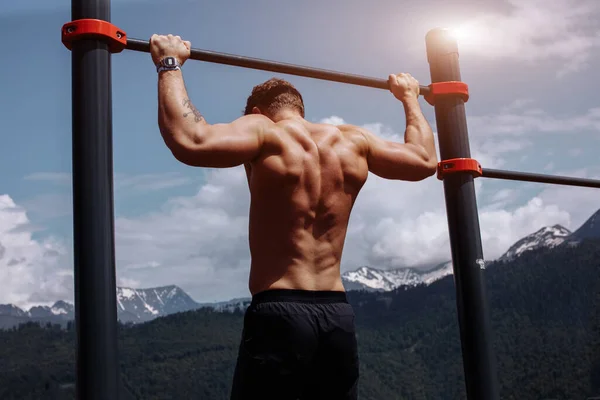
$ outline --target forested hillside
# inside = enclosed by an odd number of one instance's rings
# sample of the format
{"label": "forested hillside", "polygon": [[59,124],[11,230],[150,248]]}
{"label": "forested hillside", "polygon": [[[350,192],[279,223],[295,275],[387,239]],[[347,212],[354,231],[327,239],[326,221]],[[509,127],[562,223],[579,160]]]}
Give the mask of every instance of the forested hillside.
{"label": "forested hillside", "polygon": [[[485,272],[493,322],[494,344],[498,359],[502,400],[581,399],[600,394],[600,242],[585,242],[577,246],[566,245],[556,248],[531,251],[514,260],[490,264]],[[360,399],[465,399],[453,277],[449,276],[430,285],[384,293],[350,292],[350,298],[356,310],[361,362]],[[227,399],[242,323],[242,314],[198,310],[173,315],[135,326],[121,326],[119,335],[123,390],[131,399]],[[74,331],[29,324],[13,330],[0,332],[0,399],[74,399]]]}

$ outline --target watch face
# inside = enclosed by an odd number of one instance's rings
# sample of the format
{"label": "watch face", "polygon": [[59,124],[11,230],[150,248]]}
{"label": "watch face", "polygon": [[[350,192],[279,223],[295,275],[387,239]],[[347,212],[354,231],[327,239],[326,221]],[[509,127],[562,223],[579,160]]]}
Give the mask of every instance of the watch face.
{"label": "watch face", "polygon": [[166,70],[175,70],[180,69],[180,65],[178,61],[175,57],[164,57],[157,65],[157,70],[158,72]]}

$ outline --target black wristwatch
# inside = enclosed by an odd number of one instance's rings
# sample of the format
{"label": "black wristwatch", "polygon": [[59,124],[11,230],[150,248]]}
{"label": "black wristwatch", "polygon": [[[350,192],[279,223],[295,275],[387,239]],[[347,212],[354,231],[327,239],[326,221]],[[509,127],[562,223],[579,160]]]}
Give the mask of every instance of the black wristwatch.
{"label": "black wristwatch", "polygon": [[162,59],[161,59],[159,63],[157,65],[157,72],[167,71],[174,70],[180,70],[181,66],[177,59],[174,57],[166,57]]}

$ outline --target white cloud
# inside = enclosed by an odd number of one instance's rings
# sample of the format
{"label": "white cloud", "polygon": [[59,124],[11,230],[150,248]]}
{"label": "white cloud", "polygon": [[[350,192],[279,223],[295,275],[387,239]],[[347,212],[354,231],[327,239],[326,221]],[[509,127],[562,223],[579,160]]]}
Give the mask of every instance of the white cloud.
{"label": "white cloud", "polygon": [[[25,200],[22,205],[33,219],[39,222],[64,217],[72,217],[73,209],[72,201],[71,174],[60,172],[36,172],[23,177],[27,181],[46,182],[66,187],[59,193],[40,193]],[[161,191],[194,183],[194,179],[177,172],[165,172],[161,173],[135,174],[114,173],[114,189],[116,197],[121,197]]]}
{"label": "white cloud", "polygon": [[72,197],[71,193],[63,193],[59,194],[55,193],[43,193],[29,198],[22,203],[24,207],[32,218],[37,221],[42,221],[57,218],[67,217],[72,215]]}
{"label": "white cloud", "polygon": [[322,119],[321,121],[318,122],[325,124],[337,125],[341,125],[345,123],[343,119],[343,118],[336,116],[333,116]]}
{"label": "white cloud", "polygon": [[600,46],[600,29],[595,23],[600,13],[596,0],[506,0],[509,7],[508,12],[483,12],[465,21],[456,28],[461,53],[466,54],[470,53],[493,60],[504,59],[536,63],[550,60],[555,62],[558,77],[581,71],[585,68],[590,57]]}
{"label": "white cloud", "polygon": [[545,203],[540,197],[535,197],[524,205],[512,210],[501,209],[493,210],[489,209],[480,211],[480,226],[485,259],[493,259],[497,258],[501,255],[513,244],[519,239],[545,226],[559,224],[567,227],[571,225],[571,221],[570,214],[560,205],[549,203]]}
{"label": "white cloud", "polygon": [[8,195],[0,195],[0,202],[0,261],[0,304],[10,303],[27,308],[34,304],[47,303],[52,303],[60,299],[72,300],[73,294],[73,277],[69,251],[61,240],[52,237],[41,240],[33,240],[31,229],[21,229],[31,224],[24,209],[16,205]]}
{"label": "white cloud", "polygon": [[249,196],[243,168],[211,170],[206,174],[207,179],[195,196],[173,198],[159,211],[134,218],[117,218],[116,223],[116,249],[119,280],[139,282],[144,287],[169,284],[178,284],[193,295],[197,301],[227,298],[247,293],[247,286],[250,258],[247,241]]}
{"label": "white cloud", "polygon": [[520,140],[500,140],[495,138],[491,139],[480,140],[480,138],[474,138],[475,143],[479,145],[481,151],[487,154],[498,155],[508,153],[515,152],[523,150],[532,145],[531,141],[522,139]]}
{"label": "white cloud", "polygon": [[[518,201],[519,195],[519,191],[511,188],[503,188],[496,191],[492,191],[488,194],[489,189],[484,192],[480,190],[477,194],[479,205],[479,211],[492,211],[506,209],[514,205]],[[487,195],[487,201],[481,201],[483,195]],[[486,189],[488,189],[488,185],[486,185]],[[479,181],[480,184],[483,181]]]}
{"label": "white cloud", "polygon": [[[428,181],[414,184],[376,180],[372,180],[357,204],[351,223],[355,225],[348,235],[348,250],[345,256],[346,265],[351,269],[358,262],[386,268],[409,266],[414,267],[427,266],[450,259],[449,239],[446,213],[441,185],[437,187]],[[572,226],[570,213],[574,211],[567,202],[555,202],[548,196],[534,198],[523,205],[510,210],[506,205],[513,198],[514,192],[508,189],[498,192],[489,204],[479,203],[479,218],[484,254],[487,259],[494,259],[500,256],[517,240],[547,225],[561,224],[568,227]],[[600,209],[600,204],[596,201],[596,207]],[[416,189],[414,194],[411,188]]]}
{"label": "white cloud", "polygon": [[535,103],[535,100],[530,98],[520,98],[513,100],[512,103],[511,103],[504,107],[502,109],[503,112],[509,112],[517,110],[521,110],[525,108],[529,105]]}
{"label": "white cloud", "polygon": [[515,192],[514,190],[510,189],[502,189],[495,193],[491,199],[492,202],[495,203],[508,200],[512,198],[514,196]]}
{"label": "white cloud", "polygon": [[495,135],[510,136],[511,140],[515,140],[516,135],[521,142],[523,135],[547,134],[552,133],[575,134],[593,131],[600,131],[600,107],[591,108],[578,115],[570,115],[562,116],[535,109],[534,110],[525,108],[516,109],[509,107],[492,114],[468,116],[469,131],[474,137]]}
{"label": "white cloud", "polygon": [[[571,217],[571,221],[570,225],[564,225],[573,230],[580,226],[595,212],[600,208],[600,189],[555,185],[546,185],[542,187],[538,197],[546,203],[557,204],[569,211]],[[600,167],[591,167],[575,170],[555,171],[555,175],[594,179],[600,179]]]}

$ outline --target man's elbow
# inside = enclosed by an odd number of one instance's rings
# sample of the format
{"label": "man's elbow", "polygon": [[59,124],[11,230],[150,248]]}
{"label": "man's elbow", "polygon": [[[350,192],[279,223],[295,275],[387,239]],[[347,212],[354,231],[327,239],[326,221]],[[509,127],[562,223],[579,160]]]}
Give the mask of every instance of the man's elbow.
{"label": "man's elbow", "polygon": [[415,167],[415,180],[417,181],[424,180],[436,174],[438,165],[438,161],[436,152],[426,148],[427,147],[421,146],[416,153],[417,157],[416,156],[417,161]]}
{"label": "man's elbow", "polygon": [[192,152],[185,148],[178,146],[169,147],[171,153],[176,160],[186,165],[190,166],[194,166],[193,158],[192,156]]}
{"label": "man's elbow", "polygon": [[410,180],[415,182],[424,180],[436,174],[437,170],[437,164],[434,165],[430,164],[425,164],[414,169],[411,175]]}
{"label": "man's elbow", "polygon": [[170,139],[165,141],[168,148],[175,159],[184,164],[191,166],[197,166],[199,156],[202,154],[203,142],[201,135],[193,135],[181,133],[177,135],[173,135]]}
{"label": "man's elbow", "polygon": [[437,170],[438,162],[437,164],[437,159],[434,155],[434,157],[423,159],[413,170],[411,175],[412,181],[421,181],[426,179],[436,174]]}
{"label": "man's elbow", "polygon": [[433,157],[427,161],[425,166],[424,169],[425,178],[424,179],[432,176],[436,174],[438,167],[438,162],[436,157]]}

